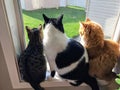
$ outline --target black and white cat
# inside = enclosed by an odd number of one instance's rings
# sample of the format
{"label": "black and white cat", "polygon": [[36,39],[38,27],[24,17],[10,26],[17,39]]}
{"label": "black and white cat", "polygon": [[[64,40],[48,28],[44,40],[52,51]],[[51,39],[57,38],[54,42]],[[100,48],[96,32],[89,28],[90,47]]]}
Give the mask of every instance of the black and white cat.
{"label": "black and white cat", "polygon": [[52,76],[54,76],[54,71],[56,71],[59,75],[61,78],[66,80],[72,85],[77,86],[84,82],[89,85],[91,86],[92,90],[99,90],[99,88],[96,79],[92,77],[88,74],[89,67],[88,60],[88,55],[86,50],[81,44],[76,41],[72,39],[69,39],[64,32],[63,24],[62,23],[63,15],[57,18],[50,18],[43,14],[44,22],[44,37],[43,41],[45,53],[47,58],[50,65],[50,68],[52,72]]}
{"label": "black and white cat", "polygon": [[26,29],[28,34],[29,42],[27,47],[21,54],[19,58],[19,62],[18,62],[20,70],[20,72],[22,76],[22,78],[26,81],[30,83],[30,84],[34,89],[35,90],[44,90],[40,85],[40,83],[44,81],[46,77],[46,62],[43,52],[43,38],[42,25],[40,25],[39,28],[35,28],[31,29],[30,28],[26,26]]}

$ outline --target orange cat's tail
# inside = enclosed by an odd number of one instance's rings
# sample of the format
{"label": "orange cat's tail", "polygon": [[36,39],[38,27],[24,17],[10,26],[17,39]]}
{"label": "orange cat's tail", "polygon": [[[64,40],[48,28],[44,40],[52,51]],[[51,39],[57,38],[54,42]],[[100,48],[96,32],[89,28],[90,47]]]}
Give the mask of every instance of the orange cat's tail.
{"label": "orange cat's tail", "polygon": [[119,58],[120,56],[120,42],[117,42],[118,46],[117,48],[119,49]]}
{"label": "orange cat's tail", "polygon": [[120,57],[120,41],[119,43],[119,59]]}
{"label": "orange cat's tail", "polygon": [[113,70],[115,73],[120,74],[120,42],[119,45],[119,56],[116,64]]}
{"label": "orange cat's tail", "polygon": [[117,74],[120,74],[120,42],[119,44],[119,56],[116,67],[116,70],[115,70]]}
{"label": "orange cat's tail", "polygon": [[119,44],[119,57],[118,61],[120,62],[120,41]]}

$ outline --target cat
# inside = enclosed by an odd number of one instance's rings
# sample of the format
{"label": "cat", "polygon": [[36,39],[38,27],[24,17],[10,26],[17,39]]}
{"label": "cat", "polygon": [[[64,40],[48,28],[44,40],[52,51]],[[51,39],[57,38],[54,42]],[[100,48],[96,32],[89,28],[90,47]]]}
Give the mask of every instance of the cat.
{"label": "cat", "polygon": [[63,15],[62,15],[57,18],[50,18],[43,14],[44,22],[44,38],[43,40],[45,53],[48,61],[50,65],[51,75],[53,78],[56,71],[60,77],[64,80],[68,81],[71,85],[76,86],[77,86],[84,82],[89,85],[92,89],[93,90],[99,90],[99,87],[95,78],[91,77],[88,73],[89,67],[88,61],[88,57],[86,49],[78,42],[74,40],[67,37],[64,31],[64,28],[62,23]]}
{"label": "cat", "polygon": [[81,22],[80,24],[80,28],[79,31],[81,39],[81,43],[85,46],[88,52],[89,60],[89,74],[93,77],[100,78],[98,79],[104,80],[108,82],[110,82],[114,80],[116,76],[116,75],[112,70],[117,62],[118,59],[120,55],[119,47],[118,43],[117,43],[112,40],[108,39],[104,39],[104,35],[102,26],[96,22],[93,21],[88,18],[87,18],[85,22]]}
{"label": "cat", "polygon": [[45,80],[46,74],[46,62],[43,52],[43,38],[42,25],[41,25],[37,28],[30,29],[27,25],[26,28],[29,40],[28,46],[27,47],[21,54],[19,58],[18,64],[20,69],[20,74],[21,72],[22,78],[26,81],[30,83],[30,84],[34,89],[35,90],[44,90],[44,88],[42,88],[39,84]]}

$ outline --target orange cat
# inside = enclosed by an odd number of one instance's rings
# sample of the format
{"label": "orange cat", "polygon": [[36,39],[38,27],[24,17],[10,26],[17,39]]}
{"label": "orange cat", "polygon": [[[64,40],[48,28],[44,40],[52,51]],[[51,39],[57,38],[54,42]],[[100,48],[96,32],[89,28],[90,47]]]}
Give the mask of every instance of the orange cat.
{"label": "orange cat", "polygon": [[115,42],[111,40],[106,40],[105,41],[104,36],[101,25],[99,25],[99,24],[95,22],[90,20],[91,19],[88,19],[84,22],[80,23],[80,28],[79,32],[82,40],[82,42],[87,49],[88,51],[90,67],[89,74],[94,77],[96,77],[103,80],[109,81],[114,80],[112,79],[116,77],[116,74],[112,72],[112,70],[114,67],[117,61],[120,54],[119,50],[119,46],[118,43]]}

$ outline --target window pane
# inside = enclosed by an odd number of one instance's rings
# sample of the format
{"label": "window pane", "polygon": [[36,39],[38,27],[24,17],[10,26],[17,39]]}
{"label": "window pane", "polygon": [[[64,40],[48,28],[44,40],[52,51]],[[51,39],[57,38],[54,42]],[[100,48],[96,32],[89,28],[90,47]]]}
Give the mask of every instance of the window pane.
{"label": "window pane", "polygon": [[14,46],[16,54],[18,55],[16,56],[19,56],[21,51],[20,42],[19,36],[18,33],[17,20],[16,19],[14,7],[13,2],[13,0],[12,1],[8,0],[5,0],[6,9],[8,17],[9,17],[8,20],[10,27],[11,33],[10,33],[12,36]]}
{"label": "window pane", "polygon": [[[21,1],[22,13],[23,19],[24,23],[23,21],[24,26],[28,26],[32,28],[34,28],[38,27],[39,24],[43,24],[43,22],[44,24],[42,15],[44,12],[47,16],[55,18],[61,15],[62,14],[64,14],[63,24],[65,29],[66,34],[70,37],[74,37],[79,35],[78,31],[79,29],[79,21],[84,21],[85,19],[85,15],[86,15],[85,11],[86,1],[84,0],[85,1],[76,0],[72,1],[74,0],[67,0],[69,1],[63,0],[51,0],[53,1],[45,0],[29,0],[31,1],[25,0],[19,0]],[[29,41],[28,38],[26,31],[27,30],[23,30],[25,31],[25,35],[26,43],[28,44]],[[49,70],[49,65],[47,65],[48,67],[48,71],[47,75],[50,75]]]}
{"label": "window pane", "polygon": [[118,20],[120,4],[120,0],[90,0],[90,3],[89,1],[87,8],[88,6],[87,17],[88,17],[93,20],[99,23],[103,26],[103,30],[106,38],[110,38],[113,37],[114,33],[114,31],[116,28],[117,20]]}

